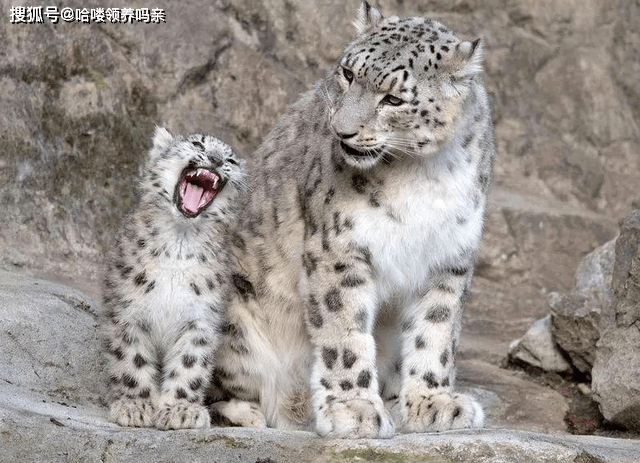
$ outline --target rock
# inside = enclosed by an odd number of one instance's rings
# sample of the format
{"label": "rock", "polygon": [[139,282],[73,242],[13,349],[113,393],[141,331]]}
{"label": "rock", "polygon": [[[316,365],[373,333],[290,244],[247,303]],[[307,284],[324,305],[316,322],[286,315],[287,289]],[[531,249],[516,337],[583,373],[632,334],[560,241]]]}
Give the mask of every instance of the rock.
{"label": "rock", "polygon": [[561,372],[571,372],[571,366],[558,349],[553,339],[551,331],[551,317],[547,316],[534,322],[522,338],[517,340],[513,341],[509,348],[508,354],[511,361],[519,361],[546,371]]}
{"label": "rock", "polygon": [[611,298],[612,294],[611,285],[615,255],[615,240],[611,240],[588,254],[581,260],[575,273],[575,287],[571,295],[566,295],[552,291],[547,298],[547,303],[551,312],[552,332],[555,341],[561,349],[569,358],[574,367],[584,374],[589,378],[595,358],[596,344],[604,330],[612,322],[610,314]]}
{"label": "rock", "polygon": [[532,211],[519,209],[504,208],[502,212],[518,249],[518,253],[528,264],[527,266],[538,286],[550,290],[570,290],[574,282],[572,276],[581,256],[615,237],[615,228],[610,224],[585,215],[564,214],[545,210]]}
{"label": "rock", "polygon": [[0,271],[0,388],[2,396],[16,398],[8,401],[13,407],[29,409],[26,399],[41,402],[43,407],[63,404],[67,407],[86,405],[102,405],[107,391],[103,360],[99,352],[98,306],[93,299],[70,287],[41,280]]}
{"label": "rock", "polygon": [[616,305],[615,318],[617,327],[629,327],[639,322],[640,318],[640,209],[621,220],[620,235],[616,242],[616,256],[613,274],[612,285]]}
{"label": "rock", "polygon": [[632,431],[640,431],[640,359],[638,353],[640,349],[640,330],[636,325],[629,328],[611,329],[604,333],[597,346],[596,358],[592,372],[592,381],[593,399],[599,403],[601,414],[609,421]]}
{"label": "rock", "polygon": [[527,375],[515,370],[505,369],[482,360],[463,360],[457,362],[458,375],[457,386],[476,397],[484,407],[486,428],[495,429],[506,429],[524,431],[533,431],[541,433],[562,433],[566,432],[565,418],[569,408],[566,398],[559,392],[530,380]]}
{"label": "rock", "polygon": [[554,292],[549,294],[547,301],[551,312],[552,325],[551,332],[555,341],[570,359],[572,364],[581,372],[589,376],[595,357],[596,344],[601,335],[600,324],[602,308],[597,302],[582,295],[564,295]]}
{"label": "rock", "polygon": [[[509,357],[549,371],[570,371],[571,367],[557,348],[566,354],[575,367],[588,376],[594,361],[596,343],[600,336],[602,307],[608,305],[615,244],[612,239],[580,260],[575,275],[575,294],[567,296],[551,291],[546,298],[552,317],[536,321],[523,338],[513,342],[509,349]],[[572,216],[560,209],[533,205],[529,205],[530,212],[515,213],[505,208],[503,214],[516,244],[518,259],[513,256],[506,258],[511,266],[517,265],[522,270],[522,255],[529,257],[526,262],[534,261],[534,255],[547,255],[547,260],[539,262],[542,267],[532,272],[544,277],[539,282],[546,287],[570,286],[569,278],[573,270],[568,262],[567,256],[577,254],[577,247],[595,244],[605,237],[611,238],[615,231],[588,217]],[[482,267],[479,274],[485,277],[488,272]],[[513,208],[514,202],[505,202],[505,206]],[[503,247],[512,244],[503,238]],[[581,228],[580,232],[573,231],[574,228]],[[542,327],[549,327],[548,334]],[[576,225],[582,223],[582,228]]]}
{"label": "rock", "polygon": [[576,280],[574,293],[580,295],[588,296],[603,297],[607,299],[611,297],[611,283],[614,265],[616,240],[614,239],[597,248],[582,259],[576,270],[575,275]]}
{"label": "rock", "polygon": [[592,372],[592,386],[594,399],[599,403],[602,414],[608,420],[614,423],[636,431],[640,431],[640,211],[636,211],[621,221],[620,235],[616,243],[616,256],[612,283],[614,298],[615,324],[607,328],[596,347],[596,357]]}
{"label": "rock", "polygon": [[[640,449],[634,441],[593,436],[550,435],[522,431],[486,430],[404,435],[386,440],[336,440],[322,439],[311,433],[273,430],[259,431],[243,428],[214,428],[209,430],[189,431],[123,430],[104,423],[89,423],[59,410],[49,410],[49,417],[36,414],[24,416],[19,420],[6,420],[2,429],[4,445],[0,449],[0,460],[5,461],[91,462],[98,461],[110,462],[133,461],[141,463],[164,461],[179,463],[202,461],[273,463],[289,462],[310,463],[355,463],[369,461],[384,463],[440,462],[445,463],[486,463],[499,462],[520,463],[543,462],[566,463],[636,463],[640,457]],[[18,451],[21,447],[29,450]]]}
{"label": "rock", "polygon": [[[563,463],[590,462],[636,462],[640,457],[640,444],[629,440],[561,434],[544,434],[517,430],[487,429],[426,434],[399,435],[389,440],[323,440],[313,433],[237,428],[214,428],[206,430],[165,431],[121,428],[107,421],[106,392],[107,374],[101,361],[99,329],[97,325],[98,306],[91,297],[64,285],[0,271],[0,436],[0,461],[103,462],[135,461],[141,463],[164,461],[181,462],[204,461],[243,461],[261,463],[288,462],[317,463],[374,461],[383,462],[447,462],[468,463],[506,461],[512,462],[551,461]],[[559,418],[564,414],[561,396],[480,361],[472,361],[461,369],[486,376],[482,383],[496,385],[496,392],[474,389],[474,393],[488,409],[491,422],[502,428],[506,422],[517,428],[524,425],[518,417],[523,413],[532,413],[541,419],[560,408]],[[525,406],[502,403],[506,388],[523,402]]]}

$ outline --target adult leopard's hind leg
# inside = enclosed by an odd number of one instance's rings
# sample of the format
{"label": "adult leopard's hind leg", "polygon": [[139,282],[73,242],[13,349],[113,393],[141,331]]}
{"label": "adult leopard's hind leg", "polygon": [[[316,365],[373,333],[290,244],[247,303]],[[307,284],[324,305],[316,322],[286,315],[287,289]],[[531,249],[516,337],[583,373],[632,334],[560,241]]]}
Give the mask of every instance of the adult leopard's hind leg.
{"label": "adult leopard's hind leg", "polygon": [[398,399],[391,405],[392,414],[403,432],[441,431],[450,429],[478,427],[483,426],[484,416],[481,406],[473,397],[453,392],[453,383],[455,378],[454,357],[460,331],[464,297],[469,285],[472,270],[470,266],[445,268],[433,275],[430,286],[417,302],[404,310],[401,323],[402,357],[401,373],[402,385]]}
{"label": "adult leopard's hind leg", "polygon": [[219,426],[234,426],[241,427],[266,428],[266,419],[262,412],[258,403],[234,399],[229,399],[231,400],[215,402],[208,406],[211,417],[211,424]]}
{"label": "adult leopard's hind leg", "polygon": [[[251,283],[245,276],[235,273],[233,278],[236,292],[227,309],[227,318],[221,329],[221,343],[216,355],[216,364],[211,373],[211,380],[206,401],[211,417],[211,424],[215,426],[234,426],[264,428],[268,425],[259,401],[260,392],[262,388],[262,375],[260,358],[258,352],[266,350],[258,333],[249,331],[246,323],[258,309],[255,292]],[[249,310],[244,309],[249,304]]]}

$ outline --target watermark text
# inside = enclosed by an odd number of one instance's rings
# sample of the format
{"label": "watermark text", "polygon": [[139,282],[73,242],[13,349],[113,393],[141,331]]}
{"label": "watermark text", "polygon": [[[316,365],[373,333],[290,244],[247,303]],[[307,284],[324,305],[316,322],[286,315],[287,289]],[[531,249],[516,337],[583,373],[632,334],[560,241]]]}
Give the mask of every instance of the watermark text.
{"label": "watermark text", "polygon": [[166,23],[166,14],[164,9],[156,8],[89,8],[74,9],[67,7],[59,9],[55,6],[12,6],[10,10],[10,21],[12,24],[23,23],[32,24],[43,23],[47,21],[56,24],[60,21],[66,22],[97,23]]}

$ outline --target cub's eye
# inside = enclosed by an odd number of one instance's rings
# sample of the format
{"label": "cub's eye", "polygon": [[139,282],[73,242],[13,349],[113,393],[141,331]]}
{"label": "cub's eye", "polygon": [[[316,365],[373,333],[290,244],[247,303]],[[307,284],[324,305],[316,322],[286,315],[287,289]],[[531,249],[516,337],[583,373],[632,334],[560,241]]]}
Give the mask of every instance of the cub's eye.
{"label": "cub's eye", "polygon": [[394,106],[398,106],[404,103],[405,102],[401,99],[391,95],[387,95],[381,100],[381,104],[389,105]]}
{"label": "cub's eye", "polygon": [[353,72],[345,68],[343,68],[343,75],[348,82],[350,83],[353,81],[354,77],[354,76]]}
{"label": "cub's eye", "polygon": [[228,158],[227,161],[228,162],[233,165],[238,165],[238,162],[234,159],[232,158]]}
{"label": "cub's eye", "polygon": [[205,148],[203,144],[197,141],[192,141],[191,143],[196,147],[202,150],[205,150]]}

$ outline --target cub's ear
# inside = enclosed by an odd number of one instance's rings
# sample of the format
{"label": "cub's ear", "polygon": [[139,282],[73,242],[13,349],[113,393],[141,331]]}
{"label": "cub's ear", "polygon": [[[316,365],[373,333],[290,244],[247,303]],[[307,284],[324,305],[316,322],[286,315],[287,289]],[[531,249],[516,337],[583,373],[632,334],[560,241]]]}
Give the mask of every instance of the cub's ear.
{"label": "cub's ear", "polygon": [[173,140],[173,136],[171,134],[166,128],[162,127],[156,126],[153,138],[153,149],[161,151],[167,148]]}
{"label": "cub's ear", "polygon": [[466,41],[456,45],[454,54],[452,58],[453,76],[455,79],[464,80],[473,78],[474,76],[483,72],[484,54],[483,42],[479,38],[472,42]]}
{"label": "cub's ear", "polygon": [[357,35],[359,36],[364,34],[377,25],[383,20],[383,18],[379,10],[370,6],[368,2],[365,0],[360,5],[358,9],[356,18],[353,24],[355,27]]}

